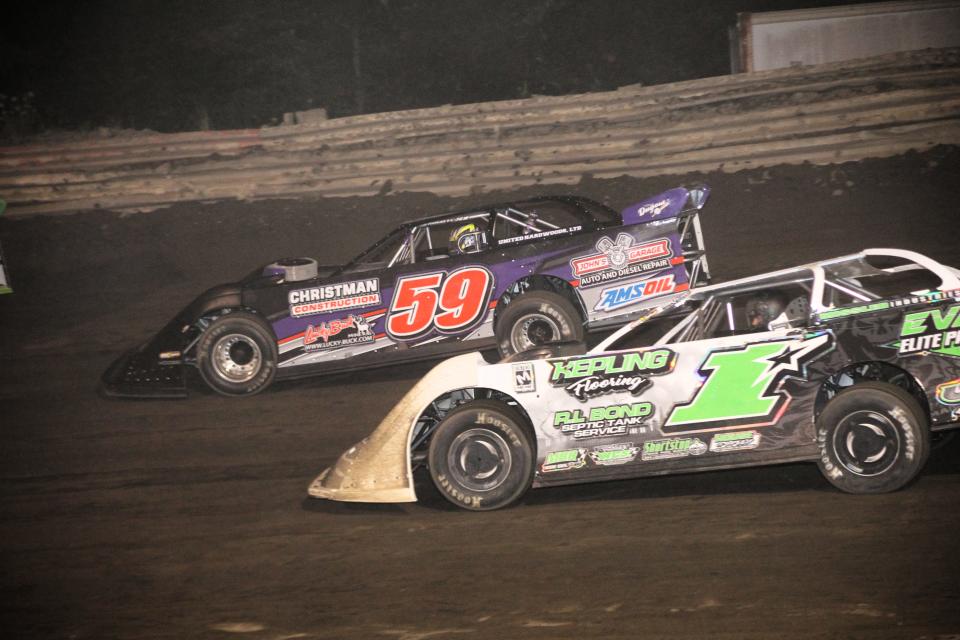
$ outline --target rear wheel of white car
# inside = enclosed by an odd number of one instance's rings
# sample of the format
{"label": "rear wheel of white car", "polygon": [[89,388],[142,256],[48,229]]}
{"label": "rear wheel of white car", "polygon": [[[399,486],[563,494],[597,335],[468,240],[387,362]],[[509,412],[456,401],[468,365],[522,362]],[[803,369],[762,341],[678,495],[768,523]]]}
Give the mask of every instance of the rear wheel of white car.
{"label": "rear wheel of white car", "polygon": [[915,399],[903,389],[887,383],[867,382],[851,387],[841,392],[829,402],[817,420],[817,438],[820,449],[819,467],[824,476],[837,488],[850,493],[883,493],[897,490],[912,480],[922,468],[929,454],[930,436],[926,417]]}
{"label": "rear wheel of white car", "polygon": [[572,303],[561,295],[546,291],[533,291],[522,295],[508,304],[497,322],[496,334],[500,356],[504,357],[545,344],[562,341],[583,341],[584,333],[583,324],[579,314]]}
{"label": "rear wheel of white car", "polygon": [[277,360],[277,347],[268,325],[256,315],[246,312],[232,312],[219,317],[203,332],[197,347],[197,365],[203,379],[211,388],[222,394],[232,396],[252,395],[269,386],[275,376]]}
{"label": "rear wheel of white car", "polygon": [[534,468],[532,439],[518,413],[503,403],[495,401],[479,400],[462,405],[446,416],[438,426],[432,437],[428,458],[430,472],[433,482],[446,499],[461,508],[478,511],[491,510],[506,506],[518,500],[528,489],[532,481]]}

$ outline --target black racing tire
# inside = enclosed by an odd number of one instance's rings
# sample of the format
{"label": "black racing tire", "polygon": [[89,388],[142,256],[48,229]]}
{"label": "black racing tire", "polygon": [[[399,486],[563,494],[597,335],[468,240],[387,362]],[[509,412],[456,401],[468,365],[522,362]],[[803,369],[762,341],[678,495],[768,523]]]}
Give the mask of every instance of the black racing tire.
{"label": "black racing tire", "polygon": [[278,358],[277,345],[269,325],[258,316],[243,310],[220,315],[201,335],[196,351],[197,368],[206,384],[216,392],[229,396],[248,396],[258,393],[268,387],[275,377]]}
{"label": "black racing tire", "polygon": [[509,303],[497,321],[496,333],[499,354],[503,357],[548,343],[566,341],[582,341],[584,337],[584,326],[580,315],[570,300],[556,293],[538,290],[522,294]]}
{"label": "black racing tire", "polygon": [[898,490],[915,478],[926,462],[930,449],[930,431],[926,416],[915,399],[900,387],[880,382],[865,382],[848,388],[836,395],[826,406],[817,420],[817,440],[820,450],[818,465],[825,478],[838,489],[849,493],[884,493]]}
{"label": "black racing tire", "polygon": [[534,473],[534,453],[533,438],[521,416],[510,407],[498,401],[479,400],[466,403],[448,414],[441,422],[432,436],[428,456],[428,464],[432,480],[439,491],[448,501],[461,508],[476,511],[494,510],[514,503],[530,488]]}

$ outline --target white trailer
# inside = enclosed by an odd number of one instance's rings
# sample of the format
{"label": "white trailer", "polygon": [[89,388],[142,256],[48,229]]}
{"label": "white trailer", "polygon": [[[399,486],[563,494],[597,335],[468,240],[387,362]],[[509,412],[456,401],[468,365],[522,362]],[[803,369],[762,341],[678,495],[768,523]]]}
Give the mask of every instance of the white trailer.
{"label": "white trailer", "polygon": [[813,65],[874,56],[892,52],[960,46],[960,0],[914,0],[870,3],[821,8],[755,13],[739,13],[737,25],[730,30],[731,69],[733,73],[768,70],[801,65]]}

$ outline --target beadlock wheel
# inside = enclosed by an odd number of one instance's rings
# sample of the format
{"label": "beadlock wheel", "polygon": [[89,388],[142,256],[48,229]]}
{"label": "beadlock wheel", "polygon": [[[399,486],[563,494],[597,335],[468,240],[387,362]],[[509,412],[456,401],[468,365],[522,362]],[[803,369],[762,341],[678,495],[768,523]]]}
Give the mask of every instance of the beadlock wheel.
{"label": "beadlock wheel", "polygon": [[205,329],[198,342],[196,351],[197,367],[204,381],[210,388],[223,395],[236,396],[252,395],[261,391],[270,385],[275,376],[278,358],[276,339],[268,324],[257,315],[243,311],[227,312],[217,318]]}
{"label": "beadlock wheel", "polygon": [[511,349],[515,352],[521,352],[534,347],[561,340],[562,336],[561,330],[557,322],[552,318],[541,313],[531,313],[520,318],[514,325],[511,331],[510,338]]}
{"label": "beadlock wheel", "polygon": [[213,366],[217,373],[226,380],[235,383],[247,382],[257,374],[262,364],[262,353],[256,342],[245,335],[239,334],[230,334],[218,340],[213,347]]}

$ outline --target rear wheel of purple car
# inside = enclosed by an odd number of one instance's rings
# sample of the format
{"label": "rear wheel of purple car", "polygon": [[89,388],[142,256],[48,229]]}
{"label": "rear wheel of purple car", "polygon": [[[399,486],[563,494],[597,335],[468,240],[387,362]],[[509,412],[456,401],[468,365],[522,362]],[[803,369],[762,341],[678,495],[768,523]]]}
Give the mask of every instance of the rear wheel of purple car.
{"label": "rear wheel of purple car", "polygon": [[926,416],[914,398],[900,387],[880,382],[866,382],[848,388],[838,394],[827,404],[817,421],[817,439],[820,449],[819,468],[829,482],[841,490],[851,493],[881,493],[895,491],[908,483],[920,472],[928,457],[930,446],[930,434]]}
{"label": "rear wheel of purple car", "polygon": [[518,413],[501,402],[480,400],[464,404],[446,416],[433,434],[429,450],[428,463],[433,482],[446,499],[457,506],[468,510],[483,511],[504,507],[518,500],[531,486],[534,471],[532,438]]}
{"label": "rear wheel of purple car", "polygon": [[239,311],[225,314],[214,320],[201,336],[197,348],[197,365],[203,379],[212,389],[224,395],[235,396],[253,395],[270,385],[275,375],[277,360],[277,347],[269,326],[257,316],[251,313]]}
{"label": "rear wheel of purple car", "polygon": [[496,334],[500,355],[503,357],[549,343],[554,342],[583,340],[584,333],[583,323],[578,312],[569,300],[558,294],[546,291],[533,291],[522,295],[507,305],[497,323]]}

